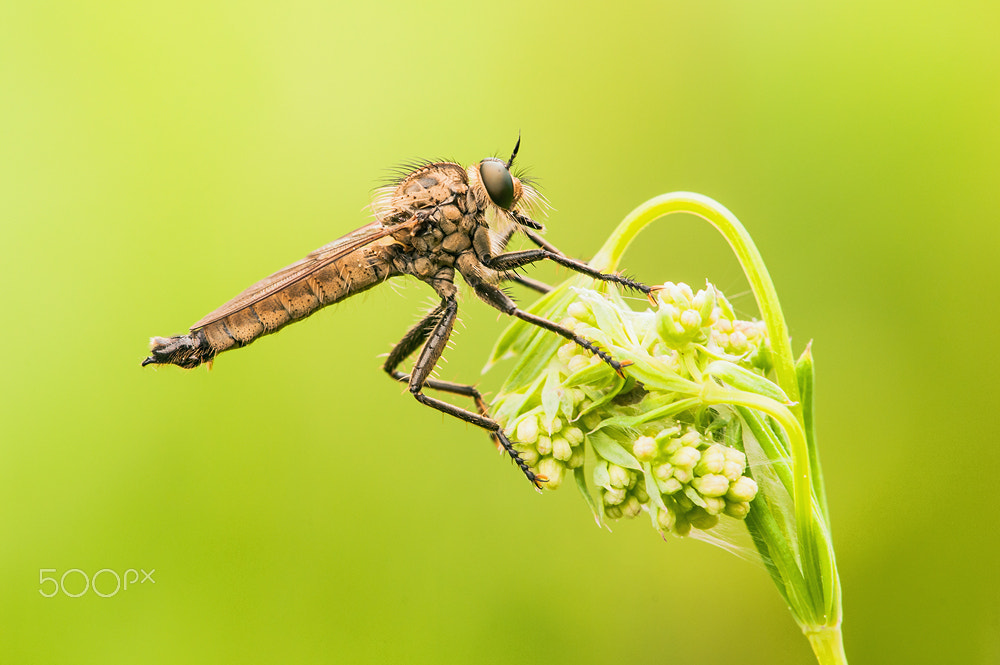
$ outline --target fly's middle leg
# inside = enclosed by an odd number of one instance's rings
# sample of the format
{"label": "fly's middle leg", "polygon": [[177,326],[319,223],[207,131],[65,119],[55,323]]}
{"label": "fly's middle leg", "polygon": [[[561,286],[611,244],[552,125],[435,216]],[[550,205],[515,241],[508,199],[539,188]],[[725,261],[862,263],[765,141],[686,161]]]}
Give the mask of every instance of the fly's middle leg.
{"label": "fly's middle leg", "polygon": [[[440,305],[411,329],[390,353],[383,368],[395,380],[408,383],[409,391],[420,403],[487,430],[495,441],[502,447],[530,481],[539,489],[545,478],[534,473],[522,458],[499,424],[489,417],[484,400],[478,390],[473,386],[430,379],[430,374],[443,353],[457,318],[457,301],[453,295],[443,299]],[[472,397],[480,413],[474,413],[438,399],[423,394],[424,387]],[[423,344],[422,350],[409,375],[397,370],[397,366]]]}

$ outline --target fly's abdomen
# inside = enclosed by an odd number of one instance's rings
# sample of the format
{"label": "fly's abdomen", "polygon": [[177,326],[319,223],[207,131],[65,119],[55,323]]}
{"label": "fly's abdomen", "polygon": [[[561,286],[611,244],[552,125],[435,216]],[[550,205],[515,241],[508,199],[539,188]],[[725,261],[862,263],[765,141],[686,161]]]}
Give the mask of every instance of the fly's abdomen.
{"label": "fly's abdomen", "polygon": [[[221,352],[244,346],[265,335],[273,333],[287,325],[308,316],[321,308],[366,290],[396,274],[391,261],[374,248],[366,247],[347,254],[328,265],[261,298],[253,295],[252,288],[232,302],[239,304],[243,298],[250,303],[217,318],[207,317],[211,321],[192,329],[190,334],[167,338],[154,337],[151,341],[151,355],[142,364],[174,364],[188,368],[210,361]],[[263,293],[271,277],[258,283]]]}

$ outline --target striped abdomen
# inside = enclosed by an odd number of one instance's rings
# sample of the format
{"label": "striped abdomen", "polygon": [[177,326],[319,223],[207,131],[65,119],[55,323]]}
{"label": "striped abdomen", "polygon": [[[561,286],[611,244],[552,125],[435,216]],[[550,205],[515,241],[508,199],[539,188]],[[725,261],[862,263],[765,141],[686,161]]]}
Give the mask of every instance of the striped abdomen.
{"label": "striped abdomen", "polygon": [[211,360],[218,354],[232,348],[245,346],[260,337],[274,332],[291,323],[308,316],[319,309],[372,287],[397,273],[387,255],[385,246],[375,245],[363,247],[340,257],[334,261],[293,281],[286,286],[280,286],[282,277],[287,274],[288,268],[257,283],[228,304],[223,306],[194,325],[189,334],[169,338],[155,337],[151,340],[151,354],[142,364],[175,364],[189,369]]}

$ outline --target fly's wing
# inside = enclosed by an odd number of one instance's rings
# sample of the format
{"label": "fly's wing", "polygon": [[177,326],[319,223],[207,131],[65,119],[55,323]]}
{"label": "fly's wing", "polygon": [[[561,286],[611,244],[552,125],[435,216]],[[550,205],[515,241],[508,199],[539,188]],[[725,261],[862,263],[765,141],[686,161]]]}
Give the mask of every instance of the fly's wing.
{"label": "fly's wing", "polygon": [[209,325],[244,308],[257,303],[276,292],[304,279],[350,253],[382,238],[396,231],[413,225],[417,219],[393,226],[385,226],[377,221],[355,230],[330,243],[315,250],[302,259],[288,266],[252,285],[233,299],[201,319],[191,326],[191,332]]}

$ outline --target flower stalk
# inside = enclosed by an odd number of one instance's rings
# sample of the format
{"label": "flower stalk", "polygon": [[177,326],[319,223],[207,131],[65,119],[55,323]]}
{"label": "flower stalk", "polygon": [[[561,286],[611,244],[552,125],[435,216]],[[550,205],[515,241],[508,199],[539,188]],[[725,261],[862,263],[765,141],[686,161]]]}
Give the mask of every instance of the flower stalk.
{"label": "flower stalk", "polygon": [[629,213],[590,263],[602,271],[615,271],[625,250],[643,228],[664,215],[682,212],[697,215],[712,224],[729,243],[747,276],[763,320],[739,321],[727,299],[710,284],[696,293],[686,285],[667,282],[656,291],[655,308],[636,313],[611,286],[576,276],[544,296],[530,308],[594,341],[627,365],[625,379],[579,348],[518,321],[505,330],[494,350],[493,360],[510,355],[518,358],[491,408],[529,464],[548,479],[547,489],[557,489],[571,474],[599,523],[646,513],[659,534],[688,535],[693,528],[708,532],[722,519],[743,520],[775,584],[823,665],[847,662],[842,648],[840,589],[817,450],[813,414],[814,365],[810,347],[796,360],[793,355],[787,328],[772,280],[749,234],[734,215],[714,200],[692,193],[672,193],[653,198]]}

